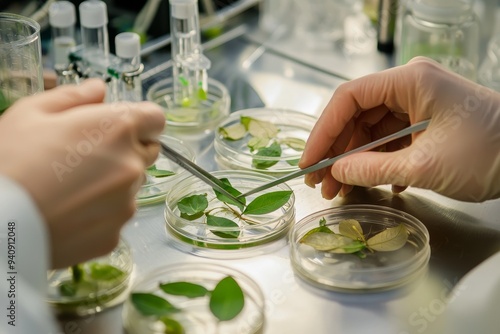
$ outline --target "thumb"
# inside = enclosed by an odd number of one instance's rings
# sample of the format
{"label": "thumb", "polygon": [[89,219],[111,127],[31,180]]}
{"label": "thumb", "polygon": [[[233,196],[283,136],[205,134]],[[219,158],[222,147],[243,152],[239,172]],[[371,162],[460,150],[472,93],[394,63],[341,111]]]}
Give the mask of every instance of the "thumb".
{"label": "thumb", "polygon": [[407,158],[409,153],[408,148],[393,152],[365,152],[354,154],[340,160],[333,165],[331,169],[332,176],[338,181],[344,184],[367,187],[371,187],[386,184],[390,184],[404,187],[409,185],[409,178],[411,165]]}

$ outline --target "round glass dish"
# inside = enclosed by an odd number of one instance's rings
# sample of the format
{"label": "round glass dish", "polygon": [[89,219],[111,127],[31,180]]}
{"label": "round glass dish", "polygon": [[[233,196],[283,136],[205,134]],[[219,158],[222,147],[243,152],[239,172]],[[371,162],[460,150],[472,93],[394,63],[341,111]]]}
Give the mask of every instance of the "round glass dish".
{"label": "round glass dish", "polygon": [[161,106],[164,110],[169,131],[179,131],[183,132],[188,131],[211,130],[225,117],[229,114],[230,100],[230,96],[228,90],[222,83],[210,78],[208,80],[208,90],[206,94],[206,99],[193,106],[182,106],[174,102],[174,92],[173,79],[169,78],[157,82],[148,89],[146,96],[147,100],[154,102]]}
{"label": "round glass dish", "polygon": [[[264,297],[258,285],[249,277],[234,269],[218,264],[196,263],[178,263],[157,269],[143,276],[133,287],[129,297],[124,304],[122,315],[124,327],[128,334],[161,334],[166,333],[207,334],[232,334],[236,333],[245,334],[261,333],[264,323]],[[211,293],[199,294],[195,297],[189,298],[184,295],[167,294],[159,286],[170,283],[185,282],[198,285],[212,292],[219,282],[229,276],[234,279],[243,293],[243,307],[238,315],[229,320],[220,321],[212,312],[212,306],[226,306],[235,307],[231,301],[220,299],[218,303],[212,300]],[[171,331],[166,331],[167,327],[158,315],[145,315],[136,306],[138,302],[137,294],[153,294],[167,300],[177,311],[166,315],[170,320],[165,323],[170,324]],[[142,295],[142,300],[147,299]]]}
{"label": "round glass dish", "polygon": [[77,265],[70,268],[48,271],[48,295],[47,302],[55,308],[56,313],[63,315],[65,314],[82,316],[97,313],[122,303],[126,297],[130,285],[134,264],[129,246],[121,239],[118,245],[110,254]]}
{"label": "round glass dish", "polygon": [[[157,159],[154,164],[146,169],[145,173],[146,177],[146,181],[141,187],[136,195],[136,202],[141,205],[156,203],[162,201],[165,197],[167,192],[171,188],[181,179],[188,175],[187,171],[166,157],[160,152]],[[195,154],[193,150],[181,140],[176,138],[164,135],[159,136],[160,142],[162,142],[188,159],[194,162],[195,160]],[[167,172],[173,172],[172,176]]]}
{"label": "round glass dish", "polygon": [[[214,140],[214,146],[216,154],[215,159],[221,169],[239,169],[256,171],[271,175],[279,176],[298,170],[297,165],[308,137],[317,120],[315,117],[296,111],[283,109],[263,108],[241,110],[233,113],[219,124],[217,133]],[[239,123],[245,127],[244,135],[238,140],[239,136],[232,135],[233,131],[228,132],[224,130],[240,126]],[[275,129],[269,129],[267,125],[254,127],[252,132],[249,119],[256,120],[255,124],[262,122],[273,125]],[[261,132],[269,134],[269,141],[260,141],[254,138],[262,138]]]}
{"label": "round glass dish", "polygon": [[[219,258],[234,258],[252,256],[286,244],[286,236],[290,227],[295,221],[294,195],[290,187],[285,182],[260,193],[246,197],[246,203],[247,207],[255,198],[272,192],[289,193],[288,197],[283,204],[271,212],[262,214],[241,214],[242,210],[233,205],[228,205],[218,200],[212,188],[196,177],[192,176],[182,180],[167,194],[166,199],[165,217],[167,234],[172,240],[177,248],[196,255]],[[227,178],[232,186],[242,193],[275,179],[274,177],[255,172],[245,171],[216,171],[211,174],[220,179]],[[182,217],[178,204],[181,200],[189,196],[206,194],[208,205],[203,211],[213,216],[227,219],[231,221],[228,225],[226,220],[219,224],[215,219],[209,222],[208,215],[204,214],[198,218],[191,220]]]}
{"label": "round glass dish", "polygon": [[[425,226],[416,218],[404,212],[386,207],[370,205],[346,205],[317,212],[304,218],[295,225],[290,232],[290,257],[294,270],[301,278],[315,286],[323,289],[348,291],[385,290],[401,286],[412,281],[425,273],[430,256],[429,235]],[[358,256],[354,254],[341,254],[318,250],[299,241],[311,230],[319,227],[321,219],[326,227],[338,235],[340,222],[347,219],[354,219],[358,221],[367,240],[380,232],[404,224],[409,237],[403,247],[393,251],[364,251],[366,257]]]}

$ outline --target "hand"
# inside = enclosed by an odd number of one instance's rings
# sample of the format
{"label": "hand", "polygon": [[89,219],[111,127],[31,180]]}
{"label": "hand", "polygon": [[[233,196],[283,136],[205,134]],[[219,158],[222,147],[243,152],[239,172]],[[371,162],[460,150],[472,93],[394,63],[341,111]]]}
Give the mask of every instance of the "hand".
{"label": "hand", "polygon": [[335,156],[397,131],[414,123],[432,118],[430,125],[426,131],[387,144],[379,150],[355,154],[340,160],[330,168],[306,175],[305,182],[311,186],[322,182],[322,195],[329,200],[339,193],[344,196],[352,189],[352,185],[370,187],[383,184],[393,184],[393,192],[399,192],[410,186],[430,189],[449,197],[466,201],[481,201],[500,197],[500,94],[474,83],[446,70],[437,63],[422,57],[417,57],[407,64],[363,77],[339,86],[311,133],[299,166],[304,168],[326,158]]}
{"label": "hand", "polygon": [[135,213],[135,195],[141,184],[145,168],[154,162],[159,152],[155,139],[162,132],[165,122],[161,109],[156,105],[148,102],[107,104],[102,103],[106,88],[100,79],[88,79],[80,86],[62,86],[40,94],[20,99],[8,109],[0,119],[0,173],[6,175],[24,186],[34,199],[47,223],[50,236],[53,267],[57,268],[71,265],[110,252],[118,243],[121,226]]}

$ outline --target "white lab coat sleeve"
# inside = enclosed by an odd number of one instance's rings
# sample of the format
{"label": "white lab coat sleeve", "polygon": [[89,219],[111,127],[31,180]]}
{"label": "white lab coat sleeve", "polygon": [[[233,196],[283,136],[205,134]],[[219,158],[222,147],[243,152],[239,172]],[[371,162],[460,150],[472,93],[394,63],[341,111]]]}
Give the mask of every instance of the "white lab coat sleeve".
{"label": "white lab coat sleeve", "polygon": [[444,314],[447,324],[447,334],[500,334],[500,251],[479,265],[461,279],[451,292],[449,299],[448,306]]}
{"label": "white lab coat sleeve", "polygon": [[27,191],[17,183],[0,175],[0,333],[7,333],[12,334],[25,333],[55,334],[60,332],[52,313],[45,299],[47,288],[47,273],[49,261],[49,236],[42,216],[33,200]]}

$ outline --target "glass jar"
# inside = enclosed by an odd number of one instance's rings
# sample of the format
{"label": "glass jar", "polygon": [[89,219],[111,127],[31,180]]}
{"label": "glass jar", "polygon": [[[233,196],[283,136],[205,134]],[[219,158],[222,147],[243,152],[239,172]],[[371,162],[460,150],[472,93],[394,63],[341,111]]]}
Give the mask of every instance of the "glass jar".
{"label": "glass jar", "polygon": [[475,81],[478,64],[479,40],[479,26],[477,17],[473,9],[472,2],[468,0],[409,0],[406,5],[406,10],[401,21],[401,32],[398,37],[396,62],[398,65],[405,64],[415,56],[424,56],[434,59],[451,70],[467,78]]}

